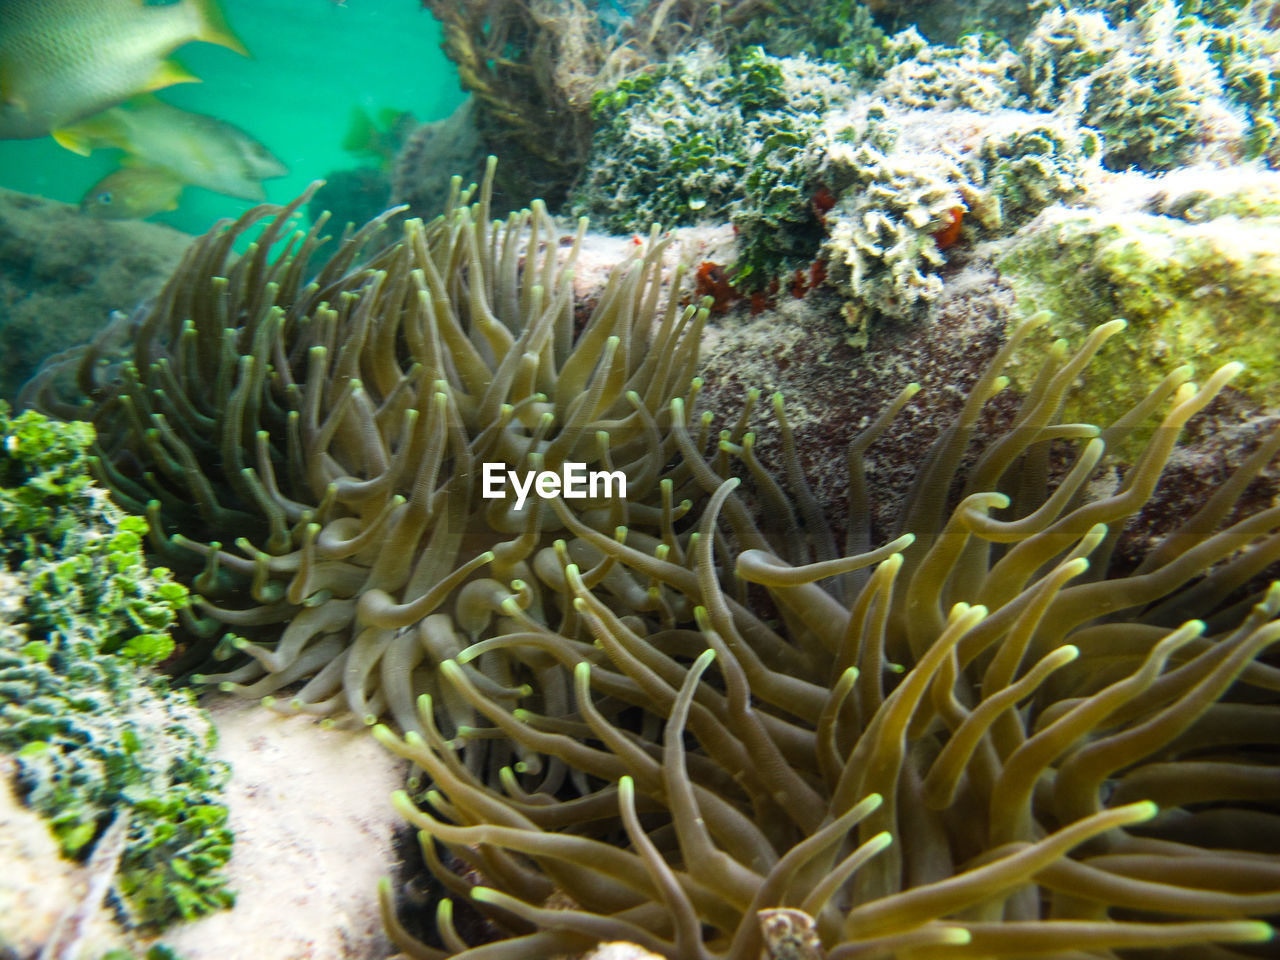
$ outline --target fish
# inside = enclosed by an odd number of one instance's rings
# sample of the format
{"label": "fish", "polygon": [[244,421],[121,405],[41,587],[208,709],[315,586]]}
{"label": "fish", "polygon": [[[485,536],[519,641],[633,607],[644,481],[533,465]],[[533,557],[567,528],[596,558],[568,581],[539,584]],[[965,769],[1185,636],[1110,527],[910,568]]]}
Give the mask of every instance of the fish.
{"label": "fish", "polygon": [[416,118],[409,112],[386,108],[379,111],[376,119],[359,105],[352,108],[351,120],[342,144],[345,151],[376,161],[381,169],[390,169],[410,132],[417,126]]}
{"label": "fish", "polygon": [[261,181],[286,175],[289,169],[254,137],[234,125],[216,117],[184,110],[148,94],[60,130],[55,136],[66,149],[85,155],[98,148],[114,148],[125,152],[125,166],[165,170],[187,184],[247,200],[260,201],[266,197]]}
{"label": "fish", "polygon": [[175,49],[193,40],[217,44],[248,56],[247,50],[229,28],[215,0],[182,0],[166,5],[146,5],[140,0],[0,0],[0,139],[31,139],[45,136],[142,93],[185,82],[199,82],[199,78],[166,57]]}
{"label": "fish", "polygon": [[81,212],[94,219],[144,219],[158,213],[176,209],[185,183],[168,171],[145,167],[122,167],[97,182],[85,193],[80,205]]}

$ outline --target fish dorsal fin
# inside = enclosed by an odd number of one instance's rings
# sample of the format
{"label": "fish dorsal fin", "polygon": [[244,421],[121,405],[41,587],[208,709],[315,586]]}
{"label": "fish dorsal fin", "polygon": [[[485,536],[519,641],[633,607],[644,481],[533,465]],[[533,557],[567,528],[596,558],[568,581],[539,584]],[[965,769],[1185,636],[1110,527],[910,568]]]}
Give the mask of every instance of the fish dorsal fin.
{"label": "fish dorsal fin", "polygon": [[62,128],[51,131],[51,135],[58,144],[71,151],[86,157],[95,149],[106,147],[123,148],[125,138],[120,117],[120,107],[114,107],[101,112]]}
{"label": "fish dorsal fin", "polygon": [[196,83],[203,82],[198,77],[176,62],[171,60],[161,62],[144,87],[144,91],[152,91],[181,83]]}
{"label": "fish dorsal fin", "polygon": [[189,0],[192,4],[199,25],[196,39],[201,41],[223,46],[246,57],[251,55],[231,29],[225,18],[217,0]]}

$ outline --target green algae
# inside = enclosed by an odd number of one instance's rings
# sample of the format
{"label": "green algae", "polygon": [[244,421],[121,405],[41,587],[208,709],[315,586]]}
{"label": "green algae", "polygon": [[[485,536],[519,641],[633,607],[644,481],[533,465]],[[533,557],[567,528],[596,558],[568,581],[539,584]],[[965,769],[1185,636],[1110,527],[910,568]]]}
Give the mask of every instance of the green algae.
{"label": "green algae", "polygon": [[3,604],[0,610],[0,750],[15,755],[24,802],[46,817],[65,857],[81,857],[91,849],[108,820],[126,816],[130,827],[113,888],[131,926],[153,929],[229,906],[234,899],[222,870],[230,856],[232,837],[221,795],[230,770],[211,756],[216,734],[189,691],[175,690],[150,666],[173,652],[171,629],[188,601],[187,590],[162,568],[149,568],[142,551],[147,521],[123,514],[89,477],[87,452],[94,432],[87,423],[58,424],[30,411],[14,419],[0,402],[0,546]]}
{"label": "green algae", "polygon": [[1170,215],[1127,212],[1116,214],[1055,208],[1020,233],[999,263],[1024,315],[1046,309],[1051,333],[1077,343],[1096,325],[1119,316],[1130,324],[1122,346],[1099,357],[1091,373],[1091,388],[1069,415],[1092,422],[1108,422],[1144,396],[1171,368],[1190,360],[1201,377],[1227,362],[1240,361],[1247,369],[1232,385],[1262,404],[1280,401],[1280,358],[1274,348],[1280,296],[1280,215],[1240,216],[1230,212],[1275,210],[1275,201],[1262,200],[1256,190],[1246,189],[1215,197],[1194,193],[1172,201],[1169,208],[1208,218],[1193,222]]}

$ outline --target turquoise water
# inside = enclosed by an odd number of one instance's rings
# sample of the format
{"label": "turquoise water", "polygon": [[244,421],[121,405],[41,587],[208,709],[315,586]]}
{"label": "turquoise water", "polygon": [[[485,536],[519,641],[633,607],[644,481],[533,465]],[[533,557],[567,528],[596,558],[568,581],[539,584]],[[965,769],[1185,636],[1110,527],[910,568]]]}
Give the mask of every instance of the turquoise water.
{"label": "turquoise water", "polygon": [[[264,183],[270,201],[289,201],[311,181],[333,171],[367,163],[341,147],[355,106],[374,112],[387,107],[411,112],[420,122],[446,117],[463,99],[455,69],[440,50],[440,24],[414,0],[348,0],[343,6],[328,0],[223,0],[226,17],[253,56],[247,59],[220,47],[195,42],[179,49],[173,57],[205,82],[173,86],[159,93],[167,103],[227,120],[259,139],[290,168],[290,175]],[[99,150],[87,159],[63,149],[50,138],[26,141],[0,140],[0,186],[77,204],[87,189],[117,166],[115,151]],[[190,186],[183,193],[179,209],[150,218],[190,232],[203,232],[216,218],[234,215],[253,204]]]}

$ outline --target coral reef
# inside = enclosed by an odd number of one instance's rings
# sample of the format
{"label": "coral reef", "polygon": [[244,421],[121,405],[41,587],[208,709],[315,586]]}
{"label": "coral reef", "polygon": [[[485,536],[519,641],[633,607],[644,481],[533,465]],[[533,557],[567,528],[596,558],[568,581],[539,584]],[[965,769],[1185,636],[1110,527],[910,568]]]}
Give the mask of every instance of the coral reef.
{"label": "coral reef", "polygon": [[92,220],[79,215],[76,206],[0,189],[0,359],[0,397],[11,398],[46,356],[91,338],[107,323],[112,309],[129,307],[158,290],[180,259],[192,237],[160,225]]}
{"label": "coral reef", "polygon": [[146,521],[124,516],[89,479],[86,455],[93,431],[84,424],[57,425],[30,411],[13,420],[0,403],[0,545],[7,567],[21,574],[0,621],[0,748],[15,754],[26,802],[47,817],[64,854],[75,857],[92,846],[107,821],[120,817],[127,826],[114,885],[132,925],[155,927],[206,913],[232,902],[220,869],[229,858],[231,838],[219,796],[226,770],[209,758],[213,732],[188,693],[172,691],[147,665],[168,657],[174,645],[168,631],[187,602],[187,591],[162,568],[149,570],[141,557]]}
{"label": "coral reef", "polygon": [[1019,59],[1004,42],[989,35],[969,35],[962,38],[956,47],[931,46],[912,29],[893,38],[893,44],[912,54],[888,69],[875,90],[876,96],[891,104],[911,109],[965,109],[988,112],[1010,105],[1018,90],[1016,75]]}
{"label": "coral reef", "polygon": [[[1198,18],[1182,18],[1176,5],[1168,0],[1154,0],[1140,5],[1129,20],[1087,9],[1056,8],[1045,13],[1022,45],[1022,86],[1033,109],[1077,112],[1080,121],[1103,134],[1103,163],[1110,169],[1166,170],[1181,164],[1233,157],[1249,133],[1229,95],[1244,92],[1239,77],[1257,64],[1250,58],[1248,69],[1224,51],[1236,37],[1254,36],[1253,25],[1243,21],[1234,32],[1219,28],[1214,38]],[[1265,92],[1244,94],[1254,101],[1255,127],[1263,120]],[[1209,48],[1215,45],[1222,51],[1216,59]]]}
{"label": "coral reef", "polygon": [[865,344],[870,323],[877,318],[916,319],[943,291],[939,269],[947,262],[946,249],[962,239],[1005,235],[1049,205],[1080,198],[1087,175],[1096,164],[1097,140],[1049,117],[1009,109],[924,111],[892,109],[885,101],[875,101],[860,115],[829,118],[820,175],[839,197],[824,218],[828,233],[819,254],[828,265],[828,277],[844,298],[843,313],[854,343]]}
{"label": "coral reef", "polygon": [[855,76],[871,78],[881,75],[894,61],[894,49],[884,31],[875,23],[869,6],[852,0],[824,0],[818,3],[775,2],[736,26],[721,42],[733,48],[760,47],[775,57],[805,57],[839,65]]}
{"label": "coral reef", "polygon": [[[516,209],[537,196],[558,208],[585,161],[593,132],[594,97],[650,65],[667,63],[702,42],[722,53],[752,45],[761,35],[792,38],[788,46],[817,44],[854,64],[875,65],[882,34],[871,25],[862,6],[841,0],[828,4],[816,18],[812,5],[795,2],[672,0],[651,4],[597,4],[580,0],[485,0],[423,0],[444,28],[444,51],[457,66],[463,88],[474,95],[477,123],[483,150],[506,158],[495,191],[501,209]],[[548,136],[547,121],[554,122],[553,135]]]}
{"label": "coral reef", "polygon": [[[614,231],[636,230],[651,221],[674,224],[732,218],[742,240],[736,263],[718,265],[743,293],[775,292],[819,260],[825,285],[841,294],[853,342],[865,342],[869,324],[881,319],[919,320],[939,295],[950,246],[1005,237],[1051,203],[1085,204],[1086,184],[1103,170],[1161,172],[1189,164],[1227,165],[1274,150],[1280,50],[1263,5],[1194,7],[1154,0],[1137,4],[1091,3],[1043,10],[1029,30],[1006,30],[1016,50],[989,29],[933,44],[911,25],[888,37],[877,27],[852,46],[863,51],[861,60],[833,41],[825,5],[816,16],[811,39],[783,13],[774,16],[778,36],[761,51],[713,45],[629,75],[595,97],[597,132],[572,204]],[[756,74],[786,97],[746,96],[740,105],[734,91]]]}
{"label": "coral reef", "polygon": [[611,91],[596,97],[594,116],[597,126],[590,159],[570,200],[574,211],[615,232],[643,231],[651,223],[674,225],[723,220],[731,212],[736,198],[756,216],[795,219],[794,209],[809,213],[803,171],[796,168],[820,118],[837,102],[849,96],[844,70],[800,58],[777,58],[751,47],[727,58],[708,45],[621,82]]}
{"label": "coral reef", "polygon": [[[574,792],[526,791],[513,767],[494,785],[468,767],[461,745],[490,731],[475,727],[450,740],[435,725],[439,702],[421,698],[421,733],[376,729],[379,739],[427,773],[432,788],[416,802],[403,792],[395,803],[420,831],[425,861],[455,898],[475,906],[508,939],[475,949],[475,956],[514,957],[584,949],[601,938],[630,940],[661,956],[754,958],[773,937],[809,937],[829,959],[921,949],[936,957],[1009,957],[1075,949],[1112,957],[1121,949],[1267,941],[1273,931],[1257,920],[1280,907],[1273,755],[1279,678],[1269,652],[1280,639],[1280,586],[1255,579],[1280,553],[1277,512],[1238,510],[1246,486],[1280,449],[1278,431],[1130,575],[1107,569],[1118,533],[1151,495],[1187,421],[1206,407],[1240,369],[1230,363],[1196,386],[1181,367],[1128,416],[1104,429],[1059,421],[1064,398],[1120,323],[1104,324],[1073,353],[1061,340],[1049,348],[1042,373],[964,479],[956,473],[985,404],[1001,390],[1001,371],[1035,323],[1016,329],[970,392],[955,422],[925,454],[893,540],[871,550],[864,518],[870,495],[861,458],[915,391],[909,386],[855,441],[850,451],[850,533],[840,558],[800,476],[779,401],[789,494],[756,461],[753,434],[726,430],[717,446],[682,436],[679,450],[712,499],[672,549],[593,532],[556,505],[571,540],[560,554],[563,584],[582,620],[577,634],[524,629],[481,642],[441,665],[443,693],[463,698],[497,730],[526,749],[521,768],[566,766]],[[631,610],[599,594],[573,559],[576,542],[649,582],[675,617]],[[1115,488],[1086,491],[1104,449],[1156,413],[1161,425]],[[513,700],[482,690],[466,666],[500,648],[528,665],[526,694]],[[436,914],[442,952],[408,937],[384,888],[389,929],[404,951],[417,959],[471,955],[446,902]],[[761,503],[762,529],[751,521],[737,490],[744,481]],[[1068,464],[1056,483],[1045,482],[1051,458]],[[763,587],[776,620],[756,615]],[[955,511],[944,509],[953,483],[961,486]]]}
{"label": "coral reef", "polygon": [[[832,960],[872,949],[930,948],[950,956],[1018,956],[1066,946],[1107,956],[1125,948],[1264,941],[1280,890],[1270,856],[1280,845],[1270,784],[1279,681],[1270,651],[1280,634],[1280,591],[1259,578],[1280,551],[1280,520],[1248,495],[1280,444],[1273,434],[1145,556],[1112,567],[1124,526],[1150,501],[1185,426],[1241,372],[1230,363],[1196,386],[1181,366],[1105,427],[1062,421],[1068,398],[1119,323],[1097,327],[1073,353],[1062,340],[1037,349],[1046,362],[1017,398],[1002,395],[1007,368],[1039,320],[1019,325],[969,390],[957,416],[924,454],[883,546],[872,549],[874,500],[863,457],[915,392],[913,385],[868,423],[850,450],[843,546],[806,481],[784,402],[772,401],[785,484],[764,468],[752,419],[757,393],[724,431],[698,409],[697,346],[708,311],[679,307],[682,276],[663,276],[664,239],[636,245],[589,310],[574,301],[572,272],[583,233],[564,241],[540,205],[496,224],[489,219],[490,174],[474,199],[455,182],[444,217],[405,224],[401,240],[363,260],[379,222],[350,237],[308,286],[300,279],[324,224],[283,239],[294,206],[280,211],[241,258],[228,252],[261,212],[203,238],[158,299],[133,317],[123,355],[108,336],[49,367],[28,393],[46,407],[98,423],[99,469],[121,498],[151,512],[155,549],[184,568],[203,597],[189,659],[241,656],[213,681],[287,710],[393,720],[377,737],[426,774],[396,805],[423,832],[422,857],[446,889],[493,924],[482,956],[548,955],[622,938],[666,957],[757,957],[769,937],[814,936]],[[477,463],[554,469],[577,458],[628,476],[626,499],[481,499]],[[441,957],[470,950],[446,901],[436,915],[442,952],[409,935],[384,892],[388,932],[411,957]],[[969,449],[990,402],[1005,419],[984,450]],[[1127,469],[1100,459],[1132,439],[1142,450]],[[217,641],[224,624],[246,636]]]}

